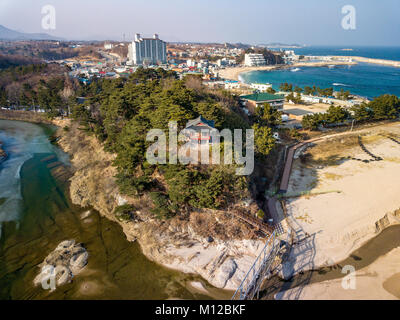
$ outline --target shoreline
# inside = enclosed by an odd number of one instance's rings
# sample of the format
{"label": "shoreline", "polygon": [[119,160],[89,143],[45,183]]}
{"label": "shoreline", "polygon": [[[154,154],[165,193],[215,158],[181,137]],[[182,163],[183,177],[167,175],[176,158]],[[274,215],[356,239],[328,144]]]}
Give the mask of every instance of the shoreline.
{"label": "shoreline", "polygon": [[[248,67],[244,66],[227,68],[221,70],[219,74],[221,78],[229,80],[240,81],[240,74],[255,71],[270,71],[288,69],[300,67],[325,67],[331,65],[337,66],[342,65],[357,65],[359,62],[364,63],[374,64],[388,66],[400,68],[400,61],[380,59],[368,58],[356,56],[319,56],[322,57],[331,57],[336,60],[329,61],[311,62],[298,62],[291,65],[274,65],[260,66]],[[351,61],[341,61],[344,59],[353,60]]]}
{"label": "shoreline", "polygon": [[[146,219],[138,223],[122,223],[114,218],[112,209],[122,198],[116,190],[115,196],[105,196],[114,193],[102,190],[102,184],[111,177],[110,167],[106,165],[106,174],[94,177],[100,180],[100,191],[96,194],[88,185],[88,181],[83,178],[88,175],[93,176],[96,169],[91,167],[83,169],[75,166],[74,160],[84,157],[82,151],[74,152],[70,148],[72,142],[61,138],[59,146],[71,156],[71,161],[74,167],[74,174],[71,185],[76,184],[69,189],[73,202],[79,205],[91,205],[105,217],[120,224],[127,239],[131,241],[137,238],[144,255],[151,260],[156,262],[165,267],[187,273],[191,273],[199,275],[215,287],[230,290],[236,289],[236,282],[240,280],[240,274],[247,271],[258,251],[260,245],[259,241],[245,240],[217,241],[212,246],[204,239],[190,230],[190,226],[160,225],[153,219]],[[378,224],[381,231],[394,223],[386,223],[388,218],[384,217],[375,222],[375,226],[370,226],[369,231]],[[234,273],[235,279],[226,279],[226,274],[219,272],[222,268],[230,272],[229,268],[233,268],[236,263],[236,269]],[[61,129],[70,120],[56,120],[52,122]],[[96,145],[88,145],[89,149],[96,148],[100,145],[90,137],[86,137],[85,142],[90,141]],[[357,243],[360,247],[368,240],[362,237],[362,241]],[[378,235],[374,232],[368,232],[371,239]],[[212,270],[203,267],[209,263],[213,264]],[[110,157],[110,155],[102,154],[100,150],[95,151],[103,157]],[[240,262],[238,256],[248,256]],[[68,135],[65,131],[59,130],[63,136]],[[222,260],[219,265],[215,265],[216,260]],[[90,150],[86,152],[82,150],[87,154],[93,155]],[[98,162],[97,158],[89,160]],[[348,255],[353,254],[353,249]],[[79,136],[74,138],[79,140]]]}
{"label": "shoreline", "polygon": [[[298,245],[293,247],[288,260],[282,264],[282,275],[287,278],[313,270],[336,265],[352,264],[351,258],[359,256],[359,251],[364,247],[371,246],[371,240],[375,239],[388,227],[400,224],[399,213],[399,203],[395,192],[398,188],[394,183],[386,192],[379,192],[388,180],[397,181],[396,177],[400,174],[397,164],[400,158],[400,151],[391,140],[385,138],[385,134],[394,134],[399,131],[397,123],[383,125],[337,135],[317,142],[309,149],[302,148],[296,153],[289,184],[289,191],[294,192],[298,190],[313,190],[316,195],[288,199],[286,204],[288,224],[296,231]],[[361,161],[344,161],[339,164],[333,163],[328,163],[323,166],[318,162],[311,167],[301,163],[300,155],[304,153],[310,153],[314,156],[318,154],[320,159],[328,159],[338,153],[337,157],[348,155]],[[357,136],[362,136],[367,149],[380,155],[384,161],[377,163],[373,162],[363,163],[369,157],[361,151],[355,142]],[[340,194],[332,191],[324,194],[317,193],[325,190],[340,190]],[[374,181],[374,186],[370,186],[366,181]],[[372,202],[364,199],[375,199]],[[368,260],[368,255],[362,258]],[[379,247],[373,250],[379,251]],[[351,215],[346,214],[351,211]]]}
{"label": "shoreline", "polygon": [[328,62],[324,61],[319,62],[301,62],[295,63],[291,65],[276,65],[260,66],[248,67],[244,66],[240,67],[235,67],[222,69],[219,73],[219,77],[230,80],[239,81],[240,74],[255,71],[268,71],[288,69],[300,67],[325,67],[331,65],[336,65],[334,66],[343,65],[356,65],[356,62],[336,61],[330,61]]}
{"label": "shoreline", "polygon": [[[122,228],[128,241],[137,240],[144,255],[150,260],[155,262],[164,267],[188,274],[194,274],[200,276],[215,288],[230,291],[236,290],[244,275],[253,263],[261,248],[265,245],[262,239],[233,238],[221,239],[214,237],[212,243],[198,230],[197,219],[203,220],[207,224],[213,224],[224,223],[225,228],[229,228],[232,218],[226,217],[224,213],[216,213],[212,215],[206,211],[193,211],[192,217],[187,222],[176,219],[161,221],[149,214],[147,204],[142,207],[138,204],[145,199],[132,198],[121,195],[115,181],[116,168],[111,165],[115,155],[104,152],[103,147],[94,137],[87,136],[68,120],[55,120],[54,124],[61,128],[66,125],[70,125],[70,130],[66,132],[62,130],[57,131],[60,138],[58,142],[59,147],[71,156],[73,175],[70,179],[70,194],[72,202],[83,207],[91,206],[103,216],[118,223]],[[114,215],[115,208],[125,203],[132,204],[137,209],[135,221],[119,221]],[[241,221],[234,221],[234,226],[240,228]]]}
{"label": "shoreline", "polygon": [[[399,225],[393,225],[383,230],[380,234],[373,238],[364,245],[351,256],[340,263],[340,266],[349,265],[355,267],[355,274],[356,287],[352,290],[344,290],[342,284],[346,274],[341,272],[341,268],[326,269],[326,274],[318,274],[314,271],[305,272],[301,277],[308,279],[309,283],[304,285],[300,284],[303,279],[298,279],[299,286],[295,286],[279,292],[274,295],[274,298],[280,300],[289,300],[294,298],[302,300],[336,299],[355,300],[384,299],[400,299],[400,293],[399,289],[400,281],[398,272],[400,265],[399,259],[400,253],[400,249],[396,235],[399,229]],[[382,246],[384,249],[387,241],[390,242],[386,251],[381,253],[371,261],[367,256],[368,262],[364,261],[365,253],[371,251],[374,257],[376,254],[376,241],[379,243],[385,241]]]}

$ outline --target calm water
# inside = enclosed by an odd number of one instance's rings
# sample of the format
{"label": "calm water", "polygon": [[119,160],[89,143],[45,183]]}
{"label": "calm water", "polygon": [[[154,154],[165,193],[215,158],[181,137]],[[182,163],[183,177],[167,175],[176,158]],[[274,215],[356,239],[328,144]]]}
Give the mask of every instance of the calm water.
{"label": "calm water", "polygon": [[[299,71],[293,72],[289,70],[265,71],[257,71],[240,74],[241,80],[247,83],[257,82],[262,83],[271,83],[275,89],[279,89],[280,84],[286,82],[302,87],[315,85],[322,88],[332,87],[338,91],[342,89],[361,96],[371,98],[384,94],[394,94],[400,97],[400,68],[370,64],[361,63],[353,66],[338,66],[332,69],[325,67],[302,67]],[[313,55],[343,55],[348,56],[352,55],[370,58],[377,58],[400,61],[400,47],[359,47],[353,48],[353,51],[342,51],[343,47],[305,47],[307,48],[294,49],[296,54]]]}
{"label": "calm water", "polygon": [[[229,298],[232,293],[214,288],[200,278],[167,269],[148,260],[142,253],[138,244],[127,241],[119,225],[100,216],[96,211],[72,205],[68,196],[66,181],[68,177],[64,165],[58,161],[68,164],[68,156],[50,143],[48,138],[51,128],[21,122],[0,120],[0,138],[9,157],[0,167],[0,224],[2,228],[0,239],[0,299],[166,299],[170,298],[193,299],[212,298],[196,291],[187,284],[192,281],[199,281],[208,289],[212,297]],[[89,252],[89,262],[83,272],[74,278],[72,283],[57,288],[53,293],[33,286],[33,280],[39,270],[38,265],[62,240],[74,239],[78,242],[82,242]],[[83,219],[81,215],[89,210],[92,214]]]}
{"label": "calm water", "polygon": [[[350,56],[359,56],[369,58],[381,59],[392,60],[400,60],[400,47],[375,47],[367,46],[357,47],[345,46],[341,47],[333,46],[312,46],[303,48],[295,49],[287,49],[290,50],[294,50],[296,54],[303,55],[327,55]],[[354,49],[351,51],[345,51],[341,49]]]}
{"label": "calm water", "polygon": [[275,89],[279,89],[280,84],[287,82],[302,87],[315,85],[322,88],[333,87],[337,92],[341,89],[348,90],[352,93],[361,96],[371,98],[384,94],[394,94],[400,97],[400,68],[397,68],[363,63],[352,66],[338,66],[332,69],[325,67],[303,67],[298,71],[294,72],[289,69],[272,71],[256,71],[240,74],[241,80],[247,83],[257,82],[260,83],[271,83]]}

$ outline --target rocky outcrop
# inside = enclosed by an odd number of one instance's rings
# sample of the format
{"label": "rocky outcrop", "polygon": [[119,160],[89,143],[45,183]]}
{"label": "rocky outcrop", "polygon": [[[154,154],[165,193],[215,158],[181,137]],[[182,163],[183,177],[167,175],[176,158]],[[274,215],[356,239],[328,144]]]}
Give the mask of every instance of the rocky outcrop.
{"label": "rocky outcrop", "polygon": [[[120,224],[128,240],[133,241],[137,239],[145,255],[151,260],[170,268],[185,272],[198,274],[217,287],[233,290],[237,288],[264,244],[264,242],[255,236],[253,229],[243,222],[233,218],[228,212],[204,211],[193,211],[187,218],[178,217],[165,221],[158,220],[149,212],[150,203],[146,196],[136,199],[128,198],[121,195],[115,182],[116,169],[112,165],[115,156],[105,152],[97,140],[78,129],[76,124],[64,121],[55,123],[61,127],[69,126],[70,130],[59,130],[60,139],[57,143],[70,155],[74,174],[70,180],[70,195],[73,202],[84,207],[91,206],[104,216]],[[127,202],[135,207],[135,219],[127,222],[116,219],[113,213],[116,207]]]}
{"label": "rocky outcrop", "polygon": [[76,244],[74,240],[65,240],[58,245],[54,251],[49,254],[39,266],[41,269],[40,273],[35,277],[34,282],[35,285],[42,285],[44,289],[55,290],[57,287],[70,282],[74,276],[80,273],[83,268],[87,265],[88,259],[88,253],[82,244]]}
{"label": "rocky outcrop", "polygon": [[7,154],[2,148],[2,143],[0,140],[0,163],[1,163],[7,158]]}

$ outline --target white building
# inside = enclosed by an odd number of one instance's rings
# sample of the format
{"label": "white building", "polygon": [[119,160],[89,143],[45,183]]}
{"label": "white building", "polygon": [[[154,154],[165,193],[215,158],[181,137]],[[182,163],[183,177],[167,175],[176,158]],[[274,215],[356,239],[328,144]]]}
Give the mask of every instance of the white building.
{"label": "white building", "polygon": [[188,59],[186,63],[188,67],[195,67],[197,65],[196,61],[192,60],[193,59]]}
{"label": "white building", "polygon": [[104,45],[104,49],[109,50],[111,50],[113,48],[113,44],[111,43],[105,43]]}
{"label": "white building", "polygon": [[146,64],[153,65],[167,62],[166,46],[166,42],[160,40],[157,34],[153,34],[153,38],[142,38],[138,32],[135,36],[135,40],[129,45],[128,50],[128,60],[132,62],[136,65]]}
{"label": "white building", "polygon": [[272,84],[266,83],[267,84],[255,83],[251,83],[250,87],[261,92],[265,92],[266,91],[270,88],[272,88]]}
{"label": "white building", "polygon": [[266,65],[266,62],[264,57],[263,54],[245,54],[245,58],[244,63],[246,66],[259,66]]}
{"label": "white building", "polygon": [[226,81],[224,85],[224,88],[227,90],[231,90],[240,88],[240,83],[237,81]]}

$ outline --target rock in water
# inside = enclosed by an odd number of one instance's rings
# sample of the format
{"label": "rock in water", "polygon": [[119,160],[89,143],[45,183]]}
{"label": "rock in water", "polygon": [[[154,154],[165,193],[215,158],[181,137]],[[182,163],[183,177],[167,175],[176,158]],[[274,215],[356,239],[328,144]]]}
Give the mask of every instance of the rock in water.
{"label": "rock in water", "polygon": [[0,163],[4,161],[7,157],[7,153],[2,149],[2,144],[0,140]]}
{"label": "rock in water", "polygon": [[67,240],[61,242],[54,251],[49,254],[39,266],[42,269],[38,276],[35,277],[34,282],[35,285],[42,285],[44,289],[49,289],[52,291],[56,289],[56,287],[71,282],[72,278],[76,275],[87,265],[88,259],[88,253],[81,243],[76,244],[74,240]]}

